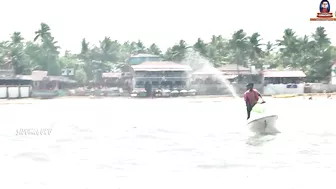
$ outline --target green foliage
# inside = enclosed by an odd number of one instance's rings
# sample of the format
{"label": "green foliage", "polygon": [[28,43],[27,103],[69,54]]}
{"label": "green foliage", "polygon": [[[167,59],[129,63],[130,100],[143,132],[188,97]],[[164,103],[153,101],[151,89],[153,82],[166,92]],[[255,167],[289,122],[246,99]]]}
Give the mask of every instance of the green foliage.
{"label": "green foliage", "polygon": [[75,72],[75,77],[76,81],[80,84],[84,84],[87,83],[87,76],[84,70],[85,69],[79,68],[81,69],[77,69]]}
{"label": "green foliage", "polygon": [[48,71],[50,75],[59,75],[63,68],[75,68],[75,79],[81,83],[85,83],[92,80],[100,80],[101,73],[123,68],[125,60],[133,54],[140,53],[147,53],[161,56],[163,60],[181,62],[186,58],[188,50],[192,49],[211,62],[217,67],[227,64],[235,64],[243,66],[254,66],[262,69],[266,64],[271,68],[285,69],[287,68],[303,70],[307,75],[308,80],[313,81],[322,81],[330,79],[330,75],[332,62],[336,57],[336,48],[332,46],[324,27],[318,27],[313,34],[300,37],[291,29],[285,29],[282,38],[273,43],[269,42],[262,44],[262,36],[256,32],[249,36],[243,29],[234,32],[230,38],[226,39],[221,36],[212,36],[209,43],[200,38],[190,47],[183,39],[164,52],[154,43],[147,47],[139,40],[135,42],[129,41],[122,43],[109,37],[104,37],[97,46],[92,45],[84,39],[81,41],[81,50],[79,54],[73,54],[67,50],[63,56],[60,56],[60,48],[52,35],[51,28],[45,23],[41,23],[39,28],[35,33],[35,38],[31,41],[25,41],[20,32],[14,32],[9,40],[0,42],[0,64],[4,68],[13,67],[16,74],[29,74],[36,69]]}

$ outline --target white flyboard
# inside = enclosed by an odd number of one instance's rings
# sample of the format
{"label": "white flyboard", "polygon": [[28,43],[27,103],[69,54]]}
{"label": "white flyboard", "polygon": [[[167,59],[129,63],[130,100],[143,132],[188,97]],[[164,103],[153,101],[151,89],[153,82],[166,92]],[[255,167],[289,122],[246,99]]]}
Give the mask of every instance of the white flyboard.
{"label": "white flyboard", "polygon": [[248,121],[247,124],[250,130],[254,133],[260,134],[263,135],[274,135],[281,132],[276,128],[276,124],[278,117],[278,116],[274,114],[269,114],[265,111],[264,107],[265,105],[258,104],[255,106],[256,110],[254,112],[253,109],[251,113],[251,117]]}

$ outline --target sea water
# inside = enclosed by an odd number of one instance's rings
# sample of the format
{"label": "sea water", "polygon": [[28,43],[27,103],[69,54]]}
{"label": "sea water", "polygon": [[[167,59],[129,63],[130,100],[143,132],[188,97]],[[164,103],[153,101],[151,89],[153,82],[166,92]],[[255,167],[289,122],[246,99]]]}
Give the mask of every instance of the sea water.
{"label": "sea water", "polygon": [[[286,189],[299,188],[312,189],[317,188],[334,189],[334,177],[336,173],[336,153],[334,149],[336,144],[336,131],[334,117],[336,100],[264,99],[276,107],[279,117],[277,124],[282,133],[271,140],[261,140],[246,135],[246,110],[241,107],[242,103],[231,99],[219,98],[135,99],[112,98],[108,99],[71,99],[39,100],[25,105],[1,105],[0,112],[2,116],[0,131],[0,162],[2,178],[0,188],[35,188],[39,189],[78,188],[99,189],[118,188],[123,189],[146,188],[150,189],[193,188],[198,189],[211,188],[215,189],[230,188]],[[50,136],[16,136],[16,129],[34,127],[53,128]]]}

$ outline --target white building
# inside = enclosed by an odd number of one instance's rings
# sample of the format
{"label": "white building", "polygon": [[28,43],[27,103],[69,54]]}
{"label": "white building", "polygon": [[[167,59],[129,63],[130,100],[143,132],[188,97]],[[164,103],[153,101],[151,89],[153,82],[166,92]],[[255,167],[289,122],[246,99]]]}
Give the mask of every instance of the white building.
{"label": "white building", "polygon": [[265,71],[263,72],[265,85],[264,88],[264,94],[268,95],[287,94],[303,94],[305,85],[302,80],[307,76],[301,71],[274,71],[268,70],[270,71]]}

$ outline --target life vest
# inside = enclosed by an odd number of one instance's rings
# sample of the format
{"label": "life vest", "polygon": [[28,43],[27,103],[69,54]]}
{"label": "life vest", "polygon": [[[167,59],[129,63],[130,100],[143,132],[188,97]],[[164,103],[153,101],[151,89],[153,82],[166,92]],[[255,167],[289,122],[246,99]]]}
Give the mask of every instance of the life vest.
{"label": "life vest", "polygon": [[[250,100],[252,100],[252,96],[250,91],[249,90],[245,92],[244,95],[244,99],[246,102],[247,98]],[[256,102],[259,100],[259,96],[257,90],[253,89],[253,90],[255,101]]]}

